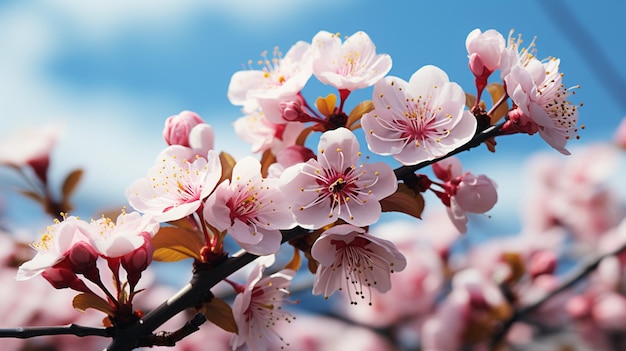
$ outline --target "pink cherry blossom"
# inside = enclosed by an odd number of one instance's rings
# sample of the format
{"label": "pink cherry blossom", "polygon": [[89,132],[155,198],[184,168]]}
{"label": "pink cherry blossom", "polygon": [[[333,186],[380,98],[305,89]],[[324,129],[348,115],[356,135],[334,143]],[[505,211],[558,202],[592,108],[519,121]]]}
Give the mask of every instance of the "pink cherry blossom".
{"label": "pink cherry blossom", "polygon": [[461,173],[462,168],[459,160],[455,157],[450,157],[436,163],[432,166],[437,177],[445,181],[444,188],[446,194],[437,194],[447,206],[449,217],[460,232],[464,234],[467,230],[466,224],[468,220],[466,213],[484,213],[490,210],[495,204],[498,198],[495,182],[485,175],[475,175],[470,172]]}
{"label": "pink cherry blossom", "polygon": [[256,268],[249,277],[244,289],[235,298],[232,309],[238,328],[238,333],[231,338],[231,345],[234,350],[245,343],[250,351],[266,351],[269,345],[285,344],[274,329],[275,324],[284,321],[290,322],[293,318],[290,313],[282,310],[282,305],[291,302],[288,298],[289,293],[288,289],[295,272],[291,270],[283,270],[263,278],[263,271],[274,262],[274,256],[266,256],[259,259]]}
{"label": "pink cherry blossom", "polygon": [[57,221],[52,225],[47,227],[40,240],[30,245],[38,252],[33,258],[20,266],[16,276],[16,280],[27,280],[39,274],[65,259],[72,248],[79,243],[88,243],[90,246],[92,241],[97,234],[92,226],[88,223],[73,216],[70,216],[61,221]]}
{"label": "pink cherry blossom", "polygon": [[276,162],[270,165],[268,169],[268,177],[279,178],[285,169],[296,164],[305,162],[316,157],[316,156],[312,150],[304,146],[298,145],[292,145],[283,149],[276,154]]}
{"label": "pink cherry blossom", "polygon": [[504,130],[516,130],[533,135],[536,130],[546,142],[561,153],[568,155],[569,151],[565,147],[568,139],[577,138],[578,106],[568,100],[574,93],[562,83],[563,74],[559,72],[560,59],[552,58],[546,61],[537,60],[533,41],[528,48],[519,48],[521,41],[520,36],[516,40],[510,36],[509,43],[502,59],[502,79],[504,80],[507,92],[514,103],[514,110],[520,109],[514,113],[514,119],[504,126]]}
{"label": "pink cherry blossom", "polygon": [[221,177],[221,166],[217,152],[212,150],[208,152],[206,159],[198,156],[193,157],[192,150],[179,145],[171,145],[160,153],[155,164],[147,173],[147,177],[136,180],[126,191],[126,195],[131,206],[140,212],[152,215],[160,222],[170,221],[182,218],[194,212],[200,207],[201,203],[213,190]]}
{"label": "pink cherry blossom", "polygon": [[283,57],[281,52],[275,49],[272,59],[268,58],[265,52],[258,64],[264,67],[259,70],[244,70],[236,72],[232,77],[228,89],[228,98],[232,104],[243,106],[244,113],[251,113],[262,107],[263,111],[269,120],[275,123],[282,123],[279,107],[280,102],[294,100],[312,74],[312,56],[309,42],[298,41]]}
{"label": "pink cherry blossom", "polygon": [[464,294],[450,294],[438,307],[436,313],[426,320],[422,327],[421,332],[422,342],[421,346],[424,351],[456,351],[463,348],[463,334],[465,330],[468,317],[470,313],[470,309],[467,302],[467,296]]}
{"label": "pink cherry blossom", "polygon": [[146,240],[143,234],[148,234],[148,239],[156,234],[159,228],[159,223],[151,215],[141,215],[137,212],[127,213],[124,210],[115,221],[105,217],[92,221],[91,224],[98,235],[93,239],[93,245],[99,254],[105,257],[112,258],[120,257],[132,252],[142,246]]}
{"label": "pink cherry blossom", "polygon": [[316,241],[311,249],[311,255],[319,264],[314,283],[313,294],[323,294],[326,298],[336,291],[346,289],[352,304],[358,304],[357,300],[370,298],[372,289],[385,293],[391,289],[390,275],[394,272],[403,270],[406,266],[406,260],[391,241],[378,238],[366,233],[364,229],[348,224],[335,226],[325,231]]}
{"label": "pink cherry blossom", "polygon": [[50,154],[61,134],[61,129],[55,125],[42,126],[42,127],[26,129],[17,133],[10,135],[7,139],[0,141],[0,165],[6,165],[14,167],[19,167],[30,166],[39,179],[45,183],[47,180],[47,171],[49,164]]}
{"label": "pink cherry blossom", "polygon": [[361,121],[368,145],[371,151],[381,155],[391,155],[404,165],[411,165],[443,156],[468,142],[474,135],[477,124],[476,119],[465,108],[465,93],[458,84],[450,82],[445,72],[434,66],[424,66],[414,73],[408,83],[398,77],[387,77],[379,81],[374,87],[373,102],[376,109],[364,115]]}
{"label": "pink cherry blossom", "polygon": [[[370,227],[370,235],[393,242],[397,248],[406,258],[407,265],[404,270],[395,272],[390,277],[393,288],[383,294],[375,290],[371,290],[371,307],[363,304],[357,305],[345,306],[344,311],[347,316],[361,324],[377,327],[384,327],[397,325],[411,318],[421,318],[431,312],[440,296],[445,283],[444,263],[436,246],[424,241],[422,235],[437,240],[442,232],[440,228],[448,222],[431,222],[426,219],[417,224],[413,221],[396,221],[381,223]],[[456,230],[451,228],[456,235]]]}
{"label": "pink cherry blossom", "polygon": [[236,163],[233,169],[232,182],[225,181],[221,183],[207,200],[203,211],[205,219],[219,230],[226,230],[245,250],[258,255],[266,255],[278,251],[282,237],[279,229],[287,229],[295,226],[291,209],[283,194],[278,187],[278,180],[274,178],[263,179],[261,175],[261,166],[259,161],[251,157],[246,157]]}
{"label": "pink cherry blossom", "polygon": [[[507,303],[496,284],[482,275],[479,271],[469,268],[456,273],[452,279],[452,290],[439,306],[435,314],[425,322],[422,329],[423,341],[423,349],[430,351],[453,351],[458,350],[469,344],[465,337],[475,338],[477,336],[465,333],[473,327],[483,329],[490,325],[500,325],[503,319],[508,317]],[[482,346],[479,350],[485,349],[487,340],[474,340],[475,346]]]}
{"label": "pink cherry blossom", "polygon": [[319,81],[342,90],[352,91],[368,87],[373,85],[388,73],[392,65],[392,60],[388,54],[376,54],[375,46],[368,35],[364,32],[360,31],[347,38],[342,44],[339,34],[335,34],[324,31],[320,31],[311,41],[316,54],[313,64],[313,72]]}
{"label": "pink cherry blossom", "polygon": [[271,150],[273,154],[277,154],[280,150],[291,145],[295,144],[296,140],[304,128],[304,124],[297,122],[290,122],[278,124],[270,122],[261,111],[256,111],[240,118],[235,121],[234,126],[235,131],[238,137],[244,141],[252,144],[252,152],[255,153]]}
{"label": "pink cherry blossom", "polygon": [[357,165],[360,156],[359,145],[355,135],[345,127],[323,133],[318,146],[318,158],[287,168],[280,177],[280,188],[294,204],[292,208],[298,224],[307,228],[320,228],[341,218],[352,225],[364,226],[376,222],[381,214],[380,200],[394,193],[397,188],[397,181],[392,169],[383,162]]}
{"label": "pink cherry blossom", "polygon": [[553,154],[539,154],[531,158],[525,166],[528,171],[525,188],[528,189],[523,206],[523,222],[527,230],[543,232],[559,227],[565,229],[587,248],[596,246],[601,238],[623,218],[623,207],[616,194],[607,183],[616,172],[616,167],[619,163],[619,155],[616,149],[606,145],[589,145],[565,159]]}
{"label": "pink cherry blossom", "polygon": [[[575,296],[569,296],[564,308],[566,312],[573,320],[572,326],[584,343],[596,350],[609,350],[617,335],[625,335],[626,329],[623,322],[626,317],[626,298],[622,292],[624,276],[619,270],[623,270],[617,257],[611,256],[602,260],[599,267],[599,271],[592,272],[587,286]],[[621,284],[614,281],[605,279],[606,270],[617,270],[610,275],[620,275],[612,278],[617,278],[622,280]]]}

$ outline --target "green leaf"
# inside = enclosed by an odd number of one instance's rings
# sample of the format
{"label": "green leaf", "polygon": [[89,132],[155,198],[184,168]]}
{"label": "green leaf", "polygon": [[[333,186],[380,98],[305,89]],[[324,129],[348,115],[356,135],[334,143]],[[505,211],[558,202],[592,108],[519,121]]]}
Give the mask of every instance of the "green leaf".
{"label": "green leaf", "polygon": [[203,304],[200,312],[204,314],[208,320],[217,326],[229,332],[234,333],[238,333],[238,328],[233,315],[232,309],[229,304],[219,298],[213,297],[210,302]]}
{"label": "green leaf", "polygon": [[80,312],[85,312],[88,308],[92,308],[100,311],[105,313],[109,316],[114,316],[115,312],[114,311],[107,301],[100,297],[92,294],[82,293],[75,296],[72,302],[73,307]]}
{"label": "green leaf", "polygon": [[200,252],[204,245],[196,233],[182,228],[174,227],[162,227],[152,239],[152,243],[154,247],[154,252],[153,259],[157,261],[168,262],[173,262],[189,258],[193,258],[201,261]]}
{"label": "green leaf", "polygon": [[424,199],[421,193],[415,191],[409,188],[404,184],[400,183],[396,192],[380,201],[383,212],[402,212],[417,218],[420,219],[425,205]]}

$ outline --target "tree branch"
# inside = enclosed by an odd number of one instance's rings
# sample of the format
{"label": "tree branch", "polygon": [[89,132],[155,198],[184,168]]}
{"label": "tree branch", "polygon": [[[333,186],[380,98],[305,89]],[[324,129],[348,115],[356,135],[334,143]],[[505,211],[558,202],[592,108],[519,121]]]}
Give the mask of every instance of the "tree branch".
{"label": "tree branch", "polygon": [[[104,351],[130,351],[140,346],[139,341],[142,337],[152,334],[158,327],[185,309],[199,306],[207,297],[211,296],[210,289],[225,278],[255,260],[259,256],[244,252],[243,254],[229,258],[210,271],[200,271],[195,273],[191,281],[174,296],[153,310],[133,325],[123,329],[116,330],[113,340]],[[308,233],[310,231],[299,227],[283,231],[283,243]]]}
{"label": "tree branch", "polygon": [[523,319],[534,311],[547,301],[576,284],[592,272],[596,270],[601,261],[605,258],[620,254],[626,250],[626,242],[613,251],[603,254],[590,256],[581,263],[575,268],[570,271],[563,279],[560,285],[548,293],[534,301],[514,311],[513,315],[503,324],[501,329],[493,336],[491,343],[492,349],[502,341],[514,323]]}
{"label": "tree branch", "polygon": [[0,329],[0,338],[17,338],[24,339],[41,336],[56,335],[74,335],[80,337],[93,336],[108,337],[112,337],[115,332],[114,328],[101,328],[87,327],[73,324],[62,326],[27,327],[25,327],[6,329]]}
{"label": "tree branch", "polygon": [[156,334],[151,334],[141,339],[139,343],[139,347],[168,346],[173,347],[176,343],[189,335],[199,330],[199,327],[207,320],[203,313],[197,313],[191,320],[187,321],[183,327],[173,332],[160,332]]}

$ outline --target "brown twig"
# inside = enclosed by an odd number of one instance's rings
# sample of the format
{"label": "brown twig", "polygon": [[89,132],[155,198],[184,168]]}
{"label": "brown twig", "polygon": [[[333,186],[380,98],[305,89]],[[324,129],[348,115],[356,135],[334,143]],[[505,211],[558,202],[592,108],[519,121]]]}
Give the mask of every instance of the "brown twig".
{"label": "brown twig", "polygon": [[114,328],[101,328],[87,327],[73,324],[62,326],[54,326],[32,327],[24,327],[4,329],[0,329],[0,338],[18,338],[23,339],[41,336],[58,335],[74,335],[80,337],[93,336],[108,337],[112,337],[115,332]]}
{"label": "brown twig", "polygon": [[171,347],[175,346],[177,342],[183,339],[189,335],[199,330],[199,327],[208,319],[201,313],[197,313],[191,320],[187,321],[183,327],[173,332],[160,332],[155,334],[151,334],[141,339],[139,343],[139,347],[167,346]]}

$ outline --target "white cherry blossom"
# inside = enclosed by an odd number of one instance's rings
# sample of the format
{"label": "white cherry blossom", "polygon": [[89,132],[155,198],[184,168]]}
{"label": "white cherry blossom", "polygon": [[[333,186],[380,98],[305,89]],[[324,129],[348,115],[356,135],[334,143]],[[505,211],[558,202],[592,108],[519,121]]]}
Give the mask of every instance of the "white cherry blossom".
{"label": "white cherry blossom", "polygon": [[91,224],[97,234],[93,241],[93,246],[99,254],[105,257],[115,258],[123,256],[135,250],[143,245],[145,241],[143,233],[147,233],[151,237],[155,235],[159,228],[159,223],[152,216],[148,215],[143,216],[136,212],[127,213],[123,211],[114,222],[111,218],[103,217],[92,221]]}
{"label": "white cherry blossom", "polygon": [[278,188],[278,180],[274,178],[265,179],[261,177],[261,166],[259,161],[251,157],[246,157],[236,163],[233,169],[232,181],[225,181],[221,183],[207,200],[203,211],[205,219],[219,230],[225,230],[246,250],[254,254],[263,255],[274,253],[279,250],[282,237],[279,229],[289,229],[295,225],[290,206],[282,192]]}
{"label": "white cherry blossom", "polygon": [[370,290],[374,289],[382,293],[387,292],[391,287],[390,273],[397,271],[402,271],[406,266],[406,260],[391,241],[378,238],[368,234],[364,229],[347,224],[334,226],[323,233],[316,241],[312,247],[311,254],[319,264],[314,283],[313,294],[322,294],[326,297],[330,296],[334,291],[346,289],[352,304],[357,304],[357,299],[364,300],[371,296]]}
{"label": "white cherry blossom", "polygon": [[94,228],[89,223],[74,216],[68,216],[61,221],[55,220],[54,224],[47,227],[39,242],[31,243],[31,246],[38,252],[32,259],[22,264],[19,268],[16,277],[17,280],[27,280],[39,274],[65,259],[72,247],[79,243],[86,243],[90,246],[97,234]]}
{"label": "white cherry blossom", "polygon": [[232,76],[228,89],[228,98],[232,104],[242,106],[245,113],[250,113],[262,107],[263,111],[272,122],[280,123],[281,119],[279,107],[280,102],[294,100],[305,85],[312,74],[312,57],[310,44],[300,40],[284,55],[276,48],[273,53],[274,57],[270,58],[264,53],[258,63],[263,69],[251,69],[239,71]]}
{"label": "white cherry blossom", "polygon": [[270,345],[286,344],[273,328],[277,322],[290,322],[293,318],[290,313],[282,310],[282,305],[291,302],[288,298],[289,293],[288,289],[296,271],[286,269],[263,278],[263,271],[274,262],[274,255],[260,258],[257,265],[248,280],[242,292],[238,293],[234,300],[232,310],[239,332],[231,338],[231,347],[235,350],[245,343],[250,351],[266,351]]}
{"label": "white cherry blossom", "polygon": [[397,180],[391,168],[383,162],[358,165],[360,155],[359,144],[354,134],[345,127],[323,133],[319,143],[317,159],[310,159],[304,163],[300,163],[285,169],[280,178],[280,188],[294,205],[292,209],[299,225],[308,228],[319,228],[334,222],[338,219],[342,219],[349,223],[360,226],[369,225],[377,221],[381,213],[380,200],[394,193],[397,188]]}
{"label": "white cherry blossom", "polygon": [[252,144],[252,152],[257,153],[269,150],[276,155],[284,148],[295,144],[297,138],[303,129],[305,128],[303,124],[298,122],[274,123],[268,120],[262,111],[257,111],[246,115],[236,120],[233,125],[237,136],[244,141]]}
{"label": "white cherry blossom", "polygon": [[342,43],[339,34],[335,34],[324,31],[320,31],[312,40],[313,47],[316,52],[313,64],[313,72],[319,81],[342,90],[352,91],[368,87],[373,85],[390,71],[392,64],[391,56],[384,54],[376,54],[376,49],[374,44],[366,33],[361,31],[355,33]]}
{"label": "white cherry blossom", "polygon": [[565,147],[567,141],[573,138],[578,138],[578,105],[572,103],[569,99],[574,93],[571,88],[566,88],[562,82],[563,74],[559,72],[560,60],[552,57],[544,61],[537,60],[534,40],[525,48],[520,47],[522,42],[521,37],[513,38],[511,33],[508,46],[503,56],[501,74],[508,93],[514,103],[513,113],[509,113],[510,119],[509,124],[505,128],[513,128],[525,133],[532,134],[538,131],[541,137],[550,145],[563,154],[571,154]]}
{"label": "white cherry blossom", "polygon": [[192,149],[177,145],[172,145],[167,148],[158,156],[155,164],[148,172],[146,177],[137,180],[126,190],[126,195],[131,206],[140,212],[152,215],[160,222],[170,221],[182,218],[194,212],[200,207],[201,203],[214,189],[221,176],[221,166],[217,152],[212,150],[208,152],[206,159],[195,154]]}
{"label": "white cherry blossom", "polygon": [[374,86],[373,101],[375,109],[364,115],[361,121],[368,145],[371,151],[381,155],[391,155],[404,165],[411,165],[443,156],[468,142],[475,134],[477,121],[465,107],[465,93],[459,85],[449,81],[446,73],[436,66],[424,66],[414,73],[408,83],[400,78],[390,76],[381,80]]}

